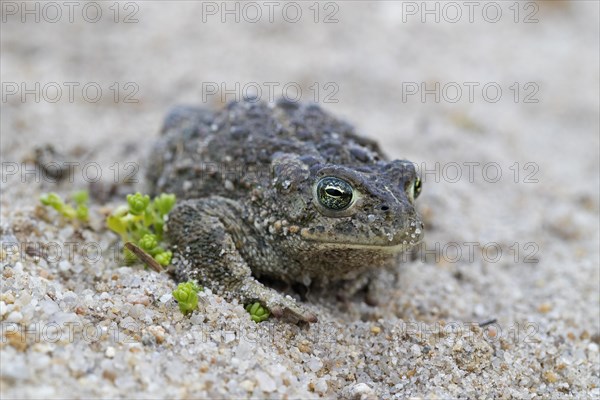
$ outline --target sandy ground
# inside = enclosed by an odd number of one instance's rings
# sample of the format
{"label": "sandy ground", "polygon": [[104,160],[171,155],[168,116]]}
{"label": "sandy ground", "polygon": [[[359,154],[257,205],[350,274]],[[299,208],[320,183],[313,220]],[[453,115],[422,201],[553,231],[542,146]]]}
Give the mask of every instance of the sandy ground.
{"label": "sandy ground", "polygon": [[[102,3],[100,15],[95,4],[75,2],[71,23],[68,6],[30,2],[28,15],[20,2],[2,2],[1,49],[2,260],[0,381],[2,398],[127,397],[416,398],[600,398],[599,221],[599,5],[595,1],[475,3],[470,23],[468,6],[431,2],[426,6],[440,14],[424,14],[422,2],[386,2],[274,3],[272,17],[264,4],[239,5],[239,22],[222,8],[235,9],[235,2],[150,2]],[[308,306],[321,318],[319,324],[301,328],[271,320],[257,326],[239,304],[231,304],[208,292],[203,293],[200,310],[183,318],[170,294],[175,285],[168,277],[137,267],[126,267],[114,254],[114,235],[101,227],[103,215],[122,201],[123,194],[143,186],[146,154],[168,108],[179,102],[213,107],[259,88],[262,99],[267,100],[272,95],[294,97],[300,87],[302,101],[315,101],[356,125],[359,131],[379,141],[391,157],[411,159],[421,167],[425,187],[418,204],[426,222],[426,241],[415,256],[400,265],[402,279],[384,295],[386,303],[372,308],[357,300],[342,305],[313,298]],[[82,187],[92,190],[91,226],[77,226],[38,206],[38,196],[52,190],[65,196]],[[59,163],[79,162],[68,178],[58,185],[26,163],[35,144],[53,144],[63,155]],[[127,176],[137,178],[137,185],[119,187],[111,198],[109,187]]]}

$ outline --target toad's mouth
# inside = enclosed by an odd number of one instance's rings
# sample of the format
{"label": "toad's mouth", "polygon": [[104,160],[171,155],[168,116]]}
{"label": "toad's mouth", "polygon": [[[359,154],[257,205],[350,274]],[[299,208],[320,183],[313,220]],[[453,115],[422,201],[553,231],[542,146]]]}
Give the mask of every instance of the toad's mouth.
{"label": "toad's mouth", "polygon": [[374,251],[386,253],[400,253],[410,249],[416,244],[402,244],[404,243],[388,245],[370,244],[355,243],[339,242],[328,242],[314,241],[315,245],[322,250],[331,250],[338,249],[353,250]]}
{"label": "toad's mouth", "polygon": [[329,236],[325,234],[315,232],[305,228],[300,233],[303,239],[313,243],[313,245],[322,249],[347,249],[371,251],[377,251],[393,253],[397,253],[405,251],[420,243],[424,237],[422,228],[415,228],[392,235],[381,237],[360,238],[359,236],[351,236],[343,235]]}

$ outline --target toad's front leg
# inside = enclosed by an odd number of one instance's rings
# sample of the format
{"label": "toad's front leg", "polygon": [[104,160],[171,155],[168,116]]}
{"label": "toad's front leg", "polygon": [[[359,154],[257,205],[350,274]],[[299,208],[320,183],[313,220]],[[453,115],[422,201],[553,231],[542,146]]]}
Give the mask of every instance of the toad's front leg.
{"label": "toad's front leg", "polygon": [[298,304],[291,298],[263,285],[252,276],[250,268],[236,247],[232,230],[239,224],[239,208],[235,202],[229,199],[214,196],[209,198],[185,201],[176,206],[169,216],[167,227],[167,234],[176,251],[186,262],[180,262],[177,273],[181,280],[192,279],[229,299],[237,298],[244,304],[249,304],[257,301],[269,309],[274,316],[292,322],[316,322],[316,316]]}

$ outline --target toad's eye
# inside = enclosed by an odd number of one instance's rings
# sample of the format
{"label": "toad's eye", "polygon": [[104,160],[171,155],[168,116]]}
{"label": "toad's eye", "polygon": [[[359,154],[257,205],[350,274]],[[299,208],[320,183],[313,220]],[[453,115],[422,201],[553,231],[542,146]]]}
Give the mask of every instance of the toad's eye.
{"label": "toad's eye", "polygon": [[353,188],[349,183],[341,179],[334,177],[324,177],[317,183],[317,194],[320,204],[329,209],[338,211],[346,209],[351,204],[353,197]]}
{"label": "toad's eye", "polygon": [[419,195],[421,193],[422,187],[422,182],[421,180],[418,176],[412,183],[410,187],[409,188],[409,196],[411,200],[415,200]]}

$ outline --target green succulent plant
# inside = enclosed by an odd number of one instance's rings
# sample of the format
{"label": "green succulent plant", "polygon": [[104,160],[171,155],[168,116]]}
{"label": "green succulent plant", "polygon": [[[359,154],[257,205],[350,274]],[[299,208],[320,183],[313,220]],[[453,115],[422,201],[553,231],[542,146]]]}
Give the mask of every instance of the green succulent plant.
{"label": "green succulent plant", "polygon": [[[171,262],[172,253],[160,246],[163,239],[163,228],[166,216],[176,204],[176,197],[172,194],[162,194],[151,200],[149,196],[138,193],[127,195],[127,205],[120,206],[109,215],[106,222],[109,229],[120,235],[124,243],[131,242],[150,255],[162,266],[167,266]],[[130,251],[124,248],[125,263],[132,264],[138,258]]]}

